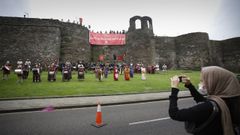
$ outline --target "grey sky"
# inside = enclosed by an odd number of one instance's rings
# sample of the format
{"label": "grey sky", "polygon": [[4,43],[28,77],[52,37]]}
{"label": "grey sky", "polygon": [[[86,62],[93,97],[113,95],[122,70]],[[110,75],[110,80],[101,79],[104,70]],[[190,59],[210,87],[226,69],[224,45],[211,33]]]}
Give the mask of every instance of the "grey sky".
{"label": "grey sky", "polygon": [[83,19],[83,24],[87,25],[91,25],[91,29],[95,31],[124,30],[127,30],[129,26],[129,19],[136,15],[152,17],[154,31],[155,35],[162,36],[175,36],[192,32],[205,32],[209,33],[210,39],[221,40],[234,37],[240,37],[240,0],[0,0],[0,16],[17,16],[21,17],[28,12],[29,17],[36,18],[44,18],[63,19],[65,22],[68,19],[78,21],[81,16]]}

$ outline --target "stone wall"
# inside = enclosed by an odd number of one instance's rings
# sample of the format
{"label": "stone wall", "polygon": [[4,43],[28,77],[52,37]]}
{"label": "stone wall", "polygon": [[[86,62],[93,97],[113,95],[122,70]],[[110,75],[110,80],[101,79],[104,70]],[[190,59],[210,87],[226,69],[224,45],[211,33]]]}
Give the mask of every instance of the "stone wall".
{"label": "stone wall", "polygon": [[209,43],[209,47],[208,45],[209,51],[209,55],[212,57],[209,57],[210,63],[210,65],[212,65],[224,67],[224,64],[222,58],[223,60],[223,52],[222,48],[223,50],[221,43],[221,41],[214,41],[210,40]]}
{"label": "stone wall", "polygon": [[[106,60],[113,63],[113,54],[118,55],[116,56],[125,54],[124,62],[128,63],[132,62],[137,63],[141,62],[145,65],[159,64],[160,65],[167,64],[169,68],[176,69],[194,69],[199,70],[202,66],[215,65],[223,67],[235,72],[240,72],[240,38],[235,38],[222,41],[217,41],[209,40],[208,34],[200,32],[187,34],[174,37],[160,37],[154,36],[153,31],[152,21],[150,17],[144,17],[136,16],[130,19],[130,24],[129,31],[126,32],[126,44],[122,46],[90,46],[88,39],[89,34],[89,30],[85,27],[77,24],[65,22],[61,22],[58,20],[46,19],[26,18],[4,17],[0,17],[0,55],[1,53],[0,64],[4,64],[8,59],[15,65],[16,61],[20,58],[25,61],[28,57],[33,62],[37,62],[37,58],[44,65],[50,64],[53,60],[58,59],[62,62],[69,60],[74,63],[80,60],[87,62],[98,62],[98,56],[102,54],[106,56]],[[141,29],[136,29],[135,23],[136,19],[141,21]]]}
{"label": "stone wall", "polygon": [[61,53],[60,62],[64,62],[67,60],[72,61],[70,62],[75,63],[78,61],[84,61],[89,62],[90,60],[91,55],[91,51],[88,39],[88,33],[89,33],[88,29],[77,24],[65,23],[61,23]]}
{"label": "stone wall", "polygon": [[223,54],[222,61],[224,65],[224,67],[228,69],[233,71],[240,72],[240,38],[232,38],[234,39],[230,39],[222,41],[221,45],[222,47],[222,51],[223,49],[222,54]]}
{"label": "stone wall", "polygon": [[37,59],[44,64],[48,62],[51,59],[60,58],[61,32],[59,26],[55,20],[50,21],[48,20],[34,19],[12,18],[0,18],[0,52],[1,56],[0,59],[0,63],[3,64],[8,60],[15,64],[18,59],[27,60],[25,59],[30,59],[33,61],[37,61]]}
{"label": "stone wall", "polygon": [[192,33],[184,35],[183,35],[176,37],[175,41],[176,57],[177,68],[184,69],[197,69],[197,70],[204,66],[208,65],[209,61],[209,54],[208,50],[209,38],[207,33]]}
{"label": "stone wall", "polygon": [[175,39],[174,37],[156,37],[154,38],[155,42],[155,62],[152,64],[157,64],[161,65],[166,64],[170,68],[176,69],[177,67],[177,58],[176,54]]}
{"label": "stone wall", "polygon": [[88,28],[72,23],[67,23],[61,22],[57,20],[48,19],[26,18],[0,17],[0,55],[1,53],[0,61],[1,65],[5,63],[9,59],[14,66],[18,59],[22,59],[24,61],[29,58],[33,62],[40,61],[44,65],[48,65],[55,60],[60,60],[60,63],[69,60],[73,62],[77,62],[79,60],[90,61],[91,52],[89,43],[88,42]]}
{"label": "stone wall", "polygon": [[211,44],[209,45],[211,46],[210,49],[209,49],[212,55],[211,56],[212,60],[211,61],[211,65],[218,65],[226,68],[227,69],[232,70],[230,71],[240,72],[240,38],[231,38],[233,39],[229,39],[221,41],[210,41]]}

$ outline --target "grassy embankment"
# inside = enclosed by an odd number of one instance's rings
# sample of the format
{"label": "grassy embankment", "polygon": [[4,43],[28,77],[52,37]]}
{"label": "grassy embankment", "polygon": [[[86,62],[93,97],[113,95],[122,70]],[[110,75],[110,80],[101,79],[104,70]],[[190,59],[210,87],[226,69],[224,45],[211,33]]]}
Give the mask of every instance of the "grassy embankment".
{"label": "grassy embankment", "polygon": [[[43,72],[41,77],[43,82],[39,83],[32,83],[32,74],[31,72],[29,78],[22,83],[23,84],[16,83],[18,77],[12,71],[9,80],[0,80],[0,98],[28,97],[34,97],[69,96],[75,96],[98,95],[119,94],[134,93],[155,92],[170,91],[170,77],[176,75],[180,75],[184,74],[190,77],[193,83],[196,87],[199,81],[199,77],[200,71],[176,70],[171,70],[166,72],[161,72],[157,74],[147,74],[147,80],[143,81],[141,79],[141,74],[134,74],[134,78],[129,81],[124,81],[124,75],[119,75],[119,81],[113,81],[113,74],[110,74],[107,79],[104,79],[101,83],[96,79],[94,74],[89,72],[85,76],[85,81],[77,81],[77,74],[74,70],[73,75],[73,79],[68,82],[62,82],[61,78],[61,74],[62,73],[58,72],[57,77],[57,82],[47,82],[47,73]],[[182,84],[179,88],[185,89]]]}

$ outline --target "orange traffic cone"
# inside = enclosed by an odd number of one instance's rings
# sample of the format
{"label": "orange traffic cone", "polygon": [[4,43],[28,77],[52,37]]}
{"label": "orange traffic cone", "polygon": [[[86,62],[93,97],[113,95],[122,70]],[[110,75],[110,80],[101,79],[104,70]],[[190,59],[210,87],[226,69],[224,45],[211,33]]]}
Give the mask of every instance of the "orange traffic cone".
{"label": "orange traffic cone", "polygon": [[101,106],[100,103],[98,103],[96,117],[96,123],[91,125],[98,128],[105,126],[106,124],[103,123],[102,120]]}

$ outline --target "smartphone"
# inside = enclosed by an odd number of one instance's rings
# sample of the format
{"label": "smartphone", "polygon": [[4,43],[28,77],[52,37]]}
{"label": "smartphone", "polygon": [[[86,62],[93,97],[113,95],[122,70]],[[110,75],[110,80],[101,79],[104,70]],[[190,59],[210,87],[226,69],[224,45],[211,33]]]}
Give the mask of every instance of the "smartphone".
{"label": "smartphone", "polygon": [[183,76],[179,76],[178,79],[179,77],[179,82],[183,82],[183,83],[187,82],[187,77]]}

